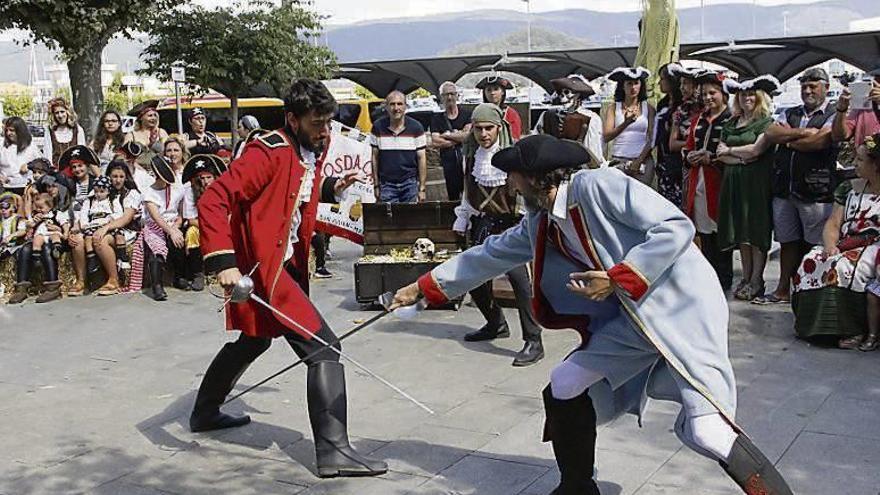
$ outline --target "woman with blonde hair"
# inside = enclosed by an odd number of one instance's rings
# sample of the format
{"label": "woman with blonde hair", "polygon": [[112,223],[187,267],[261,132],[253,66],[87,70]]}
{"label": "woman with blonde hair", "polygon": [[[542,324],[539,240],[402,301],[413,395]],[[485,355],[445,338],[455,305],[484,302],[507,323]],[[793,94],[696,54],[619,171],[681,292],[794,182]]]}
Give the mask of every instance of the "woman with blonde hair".
{"label": "woman with blonde hair", "polygon": [[773,122],[771,95],[779,93],[781,85],[775,77],[767,75],[740,82],[729,79],[725,81],[725,89],[733,95],[733,117],[722,129],[722,142],[718,150],[718,159],[724,166],[720,198],[718,229],[720,249],[728,251],[739,248],[742,262],[742,279],[734,291],[734,297],[743,300],[751,300],[764,294],[763,274],[771,244],[772,224],[772,193],[771,189],[774,152],[774,146],[754,146]]}
{"label": "woman with blonde hair", "polygon": [[60,157],[68,148],[78,145],[86,145],[86,138],[85,133],[81,126],[77,123],[76,116],[64,98],[58,97],[51,100],[47,103],[50,124],[45,127],[43,151],[45,157],[57,168]]}
{"label": "woman with blonde hair", "polygon": [[163,146],[163,155],[170,163],[176,178],[176,185],[182,185],[181,179],[186,162],[190,158],[190,154],[185,145],[186,140],[185,136],[174,134],[166,139]]}
{"label": "woman with blonde hair", "polygon": [[[168,133],[159,126],[160,121],[157,109],[158,104],[158,100],[147,100],[137,105],[129,111],[128,115],[137,118],[134,130],[125,136],[125,142],[133,141],[138,143],[157,154],[163,151],[162,145],[168,137]],[[146,155],[145,163],[150,157]]]}

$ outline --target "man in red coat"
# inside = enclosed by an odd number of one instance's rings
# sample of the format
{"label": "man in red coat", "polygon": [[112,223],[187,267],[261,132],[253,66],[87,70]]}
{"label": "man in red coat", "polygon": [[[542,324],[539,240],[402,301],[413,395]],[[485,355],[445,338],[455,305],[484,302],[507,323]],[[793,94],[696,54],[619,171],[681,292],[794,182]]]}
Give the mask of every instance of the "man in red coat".
{"label": "man in red coat", "polygon": [[[295,80],[284,100],[286,123],[284,128],[262,136],[246,146],[240,158],[205,191],[198,202],[200,237],[206,272],[217,274],[220,284],[229,291],[245,273],[254,270],[255,293],[308,330],[339,348],[337,338],[308,298],[308,256],[319,201],[332,202],[357,179],[352,175],[341,179],[321,177],[321,157],[329,138],[329,123],[336,109],[336,101],[323,84],[311,79]],[[197,432],[240,426],[250,422],[249,416],[235,417],[220,412],[219,407],[246,368],[268,348],[275,337],[283,337],[301,358],[321,349],[321,344],[305,331],[277,318],[268,310],[251,301],[227,306],[227,329],[242,331],[236,341],[225,344],[208,368],[201,384],[190,420],[191,431]],[[326,349],[307,360],[307,392],[308,410],[315,441],[318,474],[322,477],[378,475],[387,472],[387,464],[362,457],[350,445],[347,432],[347,406],[343,368],[336,353]]]}

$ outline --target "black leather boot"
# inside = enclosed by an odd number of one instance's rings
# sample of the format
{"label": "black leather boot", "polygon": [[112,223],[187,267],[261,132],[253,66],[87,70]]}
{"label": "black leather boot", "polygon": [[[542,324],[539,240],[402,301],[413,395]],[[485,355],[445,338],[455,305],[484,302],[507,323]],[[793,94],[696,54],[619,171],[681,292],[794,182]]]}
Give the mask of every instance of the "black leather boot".
{"label": "black leather boot", "polygon": [[569,400],[559,400],[552,397],[551,386],[549,385],[543,390],[543,395],[546,417],[544,441],[551,441],[561,477],[560,484],[550,495],[600,495],[598,487],[592,477],[594,471],[596,432],[596,413],[587,390],[579,396]]}
{"label": "black leather boot", "polygon": [[57,260],[53,254],[53,243],[48,242],[43,245],[39,254],[44,272],[43,291],[36,299],[36,303],[44,303],[61,298],[61,289],[62,283],[58,280]]}
{"label": "black leather boot", "polygon": [[213,360],[206,371],[201,383],[189,421],[191,431],[200,432],[235,427],[248,424],[251,420],[249,416],[236,417],[220,412],[219,408],[240,377],[257,356],[266,350],[272,342],[268,339],[248,339],[246,344],[239,342],[225,344]]}
{"label": "black leather boot", "polygon": [[350,444],[347,432],[347,402],[345,388],[344,369],[341,363],[330,361],[320,361],[308,367],[307,384],[308,410],[315,441],[316,459],[318,475],[323,478],[341,476],[375,476],[387,472],[387,463],[369,459],[357,453]]}
{"label": "black leather boot", "polygon": [[476,331],[468,333],[464,336],[464,341],[473,342],[491,340],[499,338],[506,338],[510,336],[510,331],[506,320],[500,324],[488,323]]}
{"label": "black leather boot", "polygon": [[153,297],[155,301],[163,301],[167,300],[167,295],[164,289],[163,282],[163,274],[164,262],[159,256],[152,254],[149,259],[148,263],[152,287]]}
{"label": "black leather boot", "polygon": [[528,366],[536,363],[544,358],[544,351],[541,339],[535,340],[531,339],[525,341],[524,347],[516,355],[513,361],[512,366],[519,367]]}
{"label": "black leather boot", "polygon": [[739,435],[736,439],[727,462],[719,461],[721,466],[743,491],[746,495],[789,495],[793,493],[782,476],[769,459],[744,435]]}

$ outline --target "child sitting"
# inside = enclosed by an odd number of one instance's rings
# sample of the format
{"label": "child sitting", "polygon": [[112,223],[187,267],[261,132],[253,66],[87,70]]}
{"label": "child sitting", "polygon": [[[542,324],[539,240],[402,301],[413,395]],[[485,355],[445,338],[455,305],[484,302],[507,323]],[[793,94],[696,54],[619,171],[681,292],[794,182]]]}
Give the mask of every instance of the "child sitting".
{"label": "child sitting", "polygon": [[39,253],[47,242],[51,243],[52,254],[56,259],[60,258],[63,237],[68,233],[64,230],[69,229],[68,214],[55,209],[55,200],[49,193],[40,193],[34,201],[32,218],[27,222],[28,233],[26,237],[32,241],[34,253]]}
{"label": "child sitting", "polygon": [[7,192],[0,195],[0,260],[4,259],[13,255],[22,246],[26,231],[26,225],[17,211],[19,201],[17,196],[12,193]]}
{"label": "child sitting", "polygon": [[94,181],[92,190],[77,214],[74,230],[82,232],[84,239],[88,270],[91,273],[97,271],[99,264],[94,250],[93,235],[98,229],[122,215],[122,209],[118,202],[110,199],[111,180],[106,176],[99,176]]}

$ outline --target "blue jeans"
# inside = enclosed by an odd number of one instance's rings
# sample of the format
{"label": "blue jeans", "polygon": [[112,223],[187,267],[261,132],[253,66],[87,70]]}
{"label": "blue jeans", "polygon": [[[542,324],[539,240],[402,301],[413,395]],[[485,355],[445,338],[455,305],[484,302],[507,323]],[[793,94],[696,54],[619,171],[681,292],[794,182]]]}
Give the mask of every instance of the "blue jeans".
{"label": "blue jeans", "polygon": [[380,202],[385,203],[416,203],[418,199],[418,180],[414,178],[398,183],[380,183]]}

